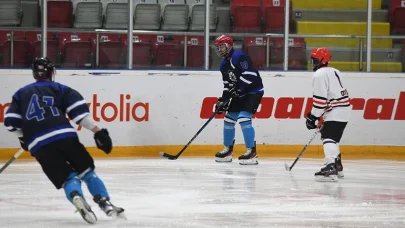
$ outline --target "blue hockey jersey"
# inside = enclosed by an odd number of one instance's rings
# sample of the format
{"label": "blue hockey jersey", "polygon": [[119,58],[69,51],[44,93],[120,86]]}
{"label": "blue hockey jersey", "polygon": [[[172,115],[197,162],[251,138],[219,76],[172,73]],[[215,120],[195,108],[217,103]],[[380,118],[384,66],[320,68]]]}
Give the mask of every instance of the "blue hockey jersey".
{"label": "blue hockey jersey", "polygon": [[63,138],[74,137],[78,137],[76,130],[70,123],[66,115],[73,121],[78,124],[90,113],[86,102],[78,92],[71,88],[56,82],[44,81],[37,81],[20,89],[13,95],[11,104],[5,116],[4,124],[9,131],[13,131],[22,130],[25,143],[33,155],[40,147]]}
{"label": "blue hockey jersey", "polygon": [[253,66],[251,58],[243,52],[239,50],[232,50],[230,58],[224,58],[220,65],[220,72],[221,70],[224,86],[222,97],[225,99],[229,99],[229,90],[233,87],[235,87],[243,92],[248,93],[264,94],[264,89],[261,77],[258,71]]}

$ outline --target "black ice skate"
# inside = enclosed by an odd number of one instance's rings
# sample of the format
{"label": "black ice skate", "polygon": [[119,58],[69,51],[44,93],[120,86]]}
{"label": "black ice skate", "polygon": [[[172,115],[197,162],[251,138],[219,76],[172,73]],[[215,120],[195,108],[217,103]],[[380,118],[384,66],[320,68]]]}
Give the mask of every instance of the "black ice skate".
{"label": "black ice skate", "polygon": [[[253,148],[247,148],[247,149],[246,153],[242,155],[238,158],[239,160],[239,164],[244,165],[257,165],[258,163],[257,159],[258,157],[256,153],[256,146],[252,147]],[[254,144],[256,145],[256,143]]]}
{"label": "black ice skate", "polygon": [[71,193],[72,199],[73,197],[73,204],[76,208],[78,212],[80,212],[81,215],[84,220],[90,224],[94,224],[97,222],[97,218],[93,211],[92,212],[91,208],[84,198],[76,191],[75,191]]}
{"label": "black ice skate", "polygon": [[122,218],[126,219],[126,217],[124,213],[124,209],[119,207],[114,206],[110,201],[109,198],[102,197],[98,195],[94,197],[94,202],[98,204],[101,210],[105,212],[107,216],[115,218]]}
{"label": "black ice skate", "polygon": [[343,168],[342,162],[341,159],[341,155],[340,153],[336,159],[335,163],[336,163],[338,173],[338,177],[340,178],[344,177]]}
{"label": "black ice skate", "polygon": [[338,173],[337,168],[335,163],[330,163],[320,170],[319,172],[315,173],[315,179],[316,181],[325,182],[337,182],[338,180]]}
{"label": "black ice skate", "polygon": [[215,161],[218,162],[232,162],[233,150],[233,145],[235,141],[234,139],[232,146],[225,146],[223,150],[217,153],[216,153],[215,157]]}

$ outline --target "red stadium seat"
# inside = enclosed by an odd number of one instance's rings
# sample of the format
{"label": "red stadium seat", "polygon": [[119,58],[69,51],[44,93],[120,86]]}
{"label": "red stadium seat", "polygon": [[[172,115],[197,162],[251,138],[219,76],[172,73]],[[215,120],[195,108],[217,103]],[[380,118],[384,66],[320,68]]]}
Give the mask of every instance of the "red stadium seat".
{"label": "red stadium seat", "polygon": [[120,41],[105,41],[99,43],[99,67],[102,68],[124,68],[125,66],[126,60],[126,56],[124,48],[125,48],[124,44]]}
{"label": "red stadium seat", "polygon": [[72,2],[68,1],[64,1],[63,0],[59,1],[48,1],[47,4],[47,9],[48,27],[65,28],[71,28],[73,23],[73,7]]}
{"label": "red stadium seat", "polygon": [[[204,61],[205,63],[204,56],[204,36],[188,36],[187,41],[187,68],[200,68],[200,69],[204,68]],[[211,50],[210,48],[209,55],[209,67],[211,64],[212,59],[211,56]]]}
{"label": "red stadium seat", "polygon": [[[307,66],[306,57],[306,47],[305,42],[303,38],[296,38],[290,39],[289,46],[289,70],[306,70]],[[273,70],[279,70],[283,69],[284,55],[284,38],[273,38],[272,50],[271,67]]]}
{"label": "red stadium seat", "polygon": [[[30,42],[26,40],[14,40],[14,67],[28,67],[31,65],[32,61],[32,47]],[[0,49],[0,66],[5,67],[10,67],[11,65],[11,41],[8,40],[1,44]]]}
{"label": "red stadium seat", "polygon": [[[134,34],[133,39],[133,59],[132,63],[134,68],[150,68],[152,63],[153,57],[153,42],[152,44],[150,35],[144,35]],[[125,44],[125,48],[124,52],[127,57],[127,35],[122,33],[121,38]]]}
{"label": "red stadium seat", "polygon": [[[263,0],[262,4],[262,13],[264,18],[265,32],[271,32],[275,33],[284,32],[285,16],[284,8],[285,6],[285,0]],[[293,20],[292,7],[292,3],[291,1],[289,12],[290,10],[290,23],[291,25]],[[291,30],[292,26],[290,26]]]}
{"label": "red stadium seat", "polygon": [[393,0],[391,1],[390,10],[390,11],[391,32],[395,34],[405,34],[405,1],[403,0]]}
{"label": "red stadium seat", "polygon": [[[245,37],[243,43],[243,48],[244,52],[250,56],[255,68],[258,69],[265,69],[266,67],[266,50],[267,38],[265,37]],[[270,57],[270,52],[269,55]]]}
{"label": "red stadium seat", "polygon": [[260,0],[233,0],[231,3],[231,17],[233,25],[233,32],[260,32],[261,30],[263,18],[262,17]]}
{"label": "red stadium seat", "polygon": [[63,44],[62,52],[63,58],[63,62],[62,66],[65,68],[86,68],[93,67],[94,65],[94,59],[93,46],[91,42],[92,41],[65,41]]}
{"label": "red stadium seat", "polygon": [[156,67],[182,68],[184,64],[184,36],[180,36],[178,35],[174,36],[168,35],[170,36],[152,35],[151,39],[154,44],[154,63]]}
{"label": "red stadium seat", "polygon": [[[47,55],[46,55],[56,66],[60,66],[61,60],[61,53],[60,49],[59,42],[58,40],[52,40],[48,39],[47,44]],[[34,41],[32,45],[33,49],[32,51],[33,57],[34,58],[43,56],[41,54],[41,41]]]}

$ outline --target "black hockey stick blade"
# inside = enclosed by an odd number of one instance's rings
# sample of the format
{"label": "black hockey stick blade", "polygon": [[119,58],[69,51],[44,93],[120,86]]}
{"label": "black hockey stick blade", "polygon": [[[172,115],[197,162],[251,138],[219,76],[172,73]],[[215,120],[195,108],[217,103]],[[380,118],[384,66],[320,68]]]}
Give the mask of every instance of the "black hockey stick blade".
{"label": "black hockey stick blade", "polygon": [[[159,156],[163,158],[166,158],[170,160],[176,160],[188,147],[194,140],[203,130],[211,121],[218,113],[218,110],[215,110],[215,111],[211,116],[197,132],[191,139],[180,151],[177,155],[171,155],[163,152],[159,152]],[[229,105],[230,101],[229,99],[226,103]]]}
{"label": "black hockey stick blade", "polygon": [[162,152],[159,152],[159,156],[162,158],[166,158],[170,160],[175,160],[179,157],[172,155]]}

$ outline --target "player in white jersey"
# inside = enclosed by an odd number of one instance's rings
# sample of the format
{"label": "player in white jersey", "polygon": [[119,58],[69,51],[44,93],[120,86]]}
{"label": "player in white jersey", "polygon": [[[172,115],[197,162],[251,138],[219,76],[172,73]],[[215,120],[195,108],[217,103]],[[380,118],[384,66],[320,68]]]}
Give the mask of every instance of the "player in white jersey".
{"label": "player in white jersey", "polygon": [[350,117],[351,108],[349,95],[347,90],[344,86],[340,71],[327,65],[331,58],[329,50],[325,48],[316,48],[311,53],[311,59],[314,72],[312,79],[313,97],[313,106],[311,111],[306,115],[306,125],[309,130],[317,127],[316,122],[322,117],[324,121],[320,131],[322,140],[325,157],[324,161],[326,166],[315,174],[315,179],[319,181],[338,181],[338,177],[343,177],[343,169],[339,147],[339,143]]}

